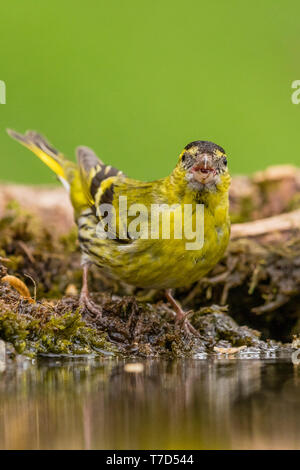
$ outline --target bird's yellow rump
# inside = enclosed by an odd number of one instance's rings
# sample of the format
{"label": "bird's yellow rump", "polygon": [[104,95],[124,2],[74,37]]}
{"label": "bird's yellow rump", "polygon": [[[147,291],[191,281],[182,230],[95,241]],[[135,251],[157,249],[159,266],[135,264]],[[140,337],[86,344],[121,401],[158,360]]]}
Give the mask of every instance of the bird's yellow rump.
{"label": "bird's yellow rump", "polygon": [[[77,164],[66,159],[41,136],[31,131],[23,135],[9,129],[10,135],[35,153],[58,177],[69,191],[74,210],[83,262],[84,274],[81,302],[86,308],[95,313],[100,312],[89,298],[87,286],[88,265],[92,262],[113,276],[135,286],[148,288],[167,289],[167,296],[176,311],[176,318],[189,327],[189,331],[194,330],[187,322],[181,309],[171,296],[169,289],[188,285],[199,280],[203,276],[220,260],[228,244],[230,231],[228,192],[230,184],[230,179],[225,151],[219,145],[206,141],[196,141],[186,146],[179,156],[179,161],[171,174],[163,179],[146,183],[128,178],[120,171],[102,162],[90,148],[84,147],[77,147]],[[161,236],[163,227],[159,226],[159,236],[154,238],[133,236],[127,230],[134,218],[132,213],[120,211],[120,203],[125,197],[128,209],[137,204],[146,209],[146,213],[150,215],[153,205],[176,206],[184,212],[184,206],[191,206],[190,219],[181,223],[190,223],[195,229],[197,204],[204,207],[204,236],[203,245],[195,249],[186,249],[188,239],[183,226],[182,237],[165,239]],[[111,205],[116,216],[114,223],[114,237],[111,236],[111,224],[99,232],[99,222],[103,223],[104,215],[100,208]],[[173,215],[170,227],[174,229],[177,215]]]}

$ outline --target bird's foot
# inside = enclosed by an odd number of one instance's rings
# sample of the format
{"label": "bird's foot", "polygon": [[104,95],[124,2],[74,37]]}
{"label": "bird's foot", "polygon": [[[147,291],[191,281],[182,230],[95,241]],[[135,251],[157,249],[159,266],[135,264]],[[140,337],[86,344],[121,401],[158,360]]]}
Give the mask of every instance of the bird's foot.
{"label": "bird's foot", "polygon": [[188,319],[188,317],[191,313],[190,311],[186,312],[185,312],[181,310],[180,312],[178,311],[175,312],[175,325],[180,327],[181,328],[190,336],[195,336],[200,337],[200,333],[196,330]]}
{"label": "bird's foot", "polygon": [[175,325],[183,329],[188,336],[193,336],[200,337],[200,333],[195,329],[188,319],[188,317],[191,313],[191,311],[185,312],[173,297],[169,289],[166,292],[166,296],[168,300],[174,309],[175,321]]}
{"label": "bird's foot", "polygon": [[88,284],[88,276],[89,264],[84,264],[83,267],[83,281],[79,302],[79,304],[83,311],[87,310],[91,313],[96,316],[96,320],[97,319],[102,317],[102,308],[91,300],[89,293]]}
{"label": "bird's foot", "polygon": [[91,313],[96,316],[96,319],[102,317],[102,310],[101,306],[92,301],[90,297],[87,293],[83,292],[81,292],[79,303],[80,307],[84,310],[88,310]]}

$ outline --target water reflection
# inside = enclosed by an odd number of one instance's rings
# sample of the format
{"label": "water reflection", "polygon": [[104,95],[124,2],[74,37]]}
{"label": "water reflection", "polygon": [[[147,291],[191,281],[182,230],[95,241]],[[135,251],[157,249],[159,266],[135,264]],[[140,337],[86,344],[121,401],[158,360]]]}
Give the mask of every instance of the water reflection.
{"label": "water reflection", "polygon": [[113,449],[132,449],[237,448],[300,448],[300,371],[288,360],[183,360],[172,362],[153,360],[144,362],[144,370],[140,373],[129,373],[124,370],[125,361],[109,359],[57,360],[43,360],[34,365],[11,366],[0,372],[0,449]]}

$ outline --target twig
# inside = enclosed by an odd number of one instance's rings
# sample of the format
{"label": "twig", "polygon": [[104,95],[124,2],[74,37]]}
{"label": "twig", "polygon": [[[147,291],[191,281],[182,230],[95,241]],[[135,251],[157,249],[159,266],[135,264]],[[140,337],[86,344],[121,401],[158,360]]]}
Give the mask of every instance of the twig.
{"label": "twig", "polygon": [[231,239],[235,239],[249,237],[257,237],[265,235],[272,233],[290,231],[296,229],[300,229],[300,209],[294,211],[276,216],[266,218],[244,223],[237,224],[233,224],[231,228]]}

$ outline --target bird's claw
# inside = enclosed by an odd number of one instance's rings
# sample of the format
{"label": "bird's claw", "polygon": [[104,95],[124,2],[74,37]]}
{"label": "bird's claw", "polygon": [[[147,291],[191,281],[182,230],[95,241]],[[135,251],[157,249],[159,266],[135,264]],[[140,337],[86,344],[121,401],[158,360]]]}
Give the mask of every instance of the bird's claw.
{"label": "bird's claw", "polygon": [[180,315],[176,314],[175,321],[175,325],[179,327],[184,330],[187,334],[189,336],[193,336],[200,337],[200,333],[196,330],[188,319],[188,316],[190,316],[192,312],[190,311]]}
{"label": "bird's claw", "polygon": [[96,319],[102,317],[102,308],[94,302],[91,300],[89,296],[85,294],[81,294],[79,302],[80,307],[84,310],[88,310],[91,313],[96,316]]}
{"label": "bird's claw", "polygon": [[184,312],[181,307],[176,301],[172,295],[170,290],[166,290],[166,296],[169,302],[173,307],[174,308],[175,322],[175,326],[177,326],[182,329],[186,332],[188,336],[191,336],[200,338],[201,336],[199,332],[195,329],[188,319],[188,317],[194,312],[190,311]]}

